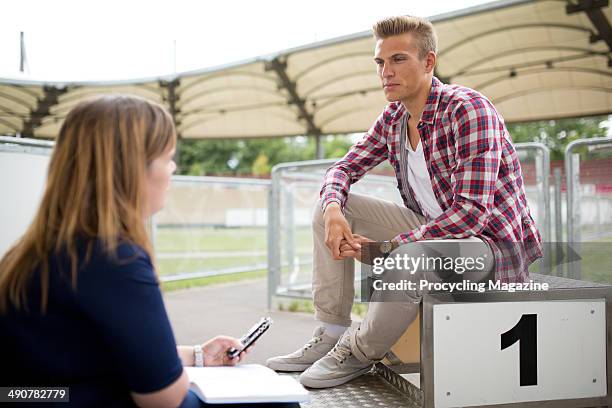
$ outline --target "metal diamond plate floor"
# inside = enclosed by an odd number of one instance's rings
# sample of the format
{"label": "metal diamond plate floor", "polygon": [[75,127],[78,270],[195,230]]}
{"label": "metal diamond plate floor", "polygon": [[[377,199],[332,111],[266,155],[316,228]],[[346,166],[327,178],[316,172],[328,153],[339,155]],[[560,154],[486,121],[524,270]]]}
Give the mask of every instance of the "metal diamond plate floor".
{"label": "metal diamond plate floor", "polygon": [[[419,408],[421,399],[419,390],[407,381],[379,364],[376,369],[349,382],[340,386],[324,389],[310,389],[312,401],[308,403],[301,403],[302,408],[336,408],[396,407],[409,408]],[[291,373],[284,374],[298,378],[298,374]]]}

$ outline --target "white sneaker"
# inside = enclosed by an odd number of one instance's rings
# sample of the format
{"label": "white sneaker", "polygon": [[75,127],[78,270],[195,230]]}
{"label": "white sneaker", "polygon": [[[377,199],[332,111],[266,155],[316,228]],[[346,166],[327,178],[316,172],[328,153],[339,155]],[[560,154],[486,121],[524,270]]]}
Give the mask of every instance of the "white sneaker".
{"label": "white sneaker", "polygon": [[373,366],[374,361],[365,363],[357,359],[353,354],[351,350],[349,336],[350,329],[342,337],[329,353],[324,357],[315,362],[312,366],[302,373],[299,378],[301,383],[305,386],[312,388],[324,388],[331,387],[343,384],[371,370]]}
{"label": "white sneaker", "polygon": [[327,354],[333,348],[337,341],[337,339],[329,336],[324,333],[324,327],[320,326],[315,329],[313,336],[305,345],[296,351],[288,355],[273,357],[267,360],[266,366],[274,370],[281,371],[303,371],[309,367],[315,362]]}

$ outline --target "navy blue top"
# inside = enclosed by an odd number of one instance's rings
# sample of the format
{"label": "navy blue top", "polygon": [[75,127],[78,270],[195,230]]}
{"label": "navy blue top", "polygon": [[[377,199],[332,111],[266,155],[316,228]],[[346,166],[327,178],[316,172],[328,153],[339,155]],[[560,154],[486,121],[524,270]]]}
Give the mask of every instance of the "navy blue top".
{"label": "navy blue top", "polygon": [[[182,367],[171,328],[150,259],[140,247],[123,243],[118,247],[116,259],[104,253],[100,244],[95,244],[89,263],[80,262],[76,292],[71,288],[70,265],[68,255],[52,256],[50,265],[49,301],[46,314],[40,314],[40,273],[35,271],[28,293],[29,312],[11,310],[5,315],[0,315],[0,386],[69,386],[71,406],[133,406],[130,391],[145,393],[159,390],[173,383],[182,374]],[[79,260],[85,253],[85,245],[81,246]]]}

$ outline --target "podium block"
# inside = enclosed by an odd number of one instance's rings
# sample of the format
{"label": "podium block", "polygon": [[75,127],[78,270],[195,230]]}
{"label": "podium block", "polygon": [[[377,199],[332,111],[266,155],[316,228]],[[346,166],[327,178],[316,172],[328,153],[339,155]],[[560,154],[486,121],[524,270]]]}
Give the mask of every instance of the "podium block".
{"label": "podium block", "polygon": [[583,407],[606,406],[612,402],[610,384],[612,366],[611,355],[612,287],[602,286],[511,293],[499,291],[481,293],[473,292],[453,293],[443,292],[426,294],[423,300],[420,340],[420,387],[423,394],[423,406],[429,408],[480,407]]}

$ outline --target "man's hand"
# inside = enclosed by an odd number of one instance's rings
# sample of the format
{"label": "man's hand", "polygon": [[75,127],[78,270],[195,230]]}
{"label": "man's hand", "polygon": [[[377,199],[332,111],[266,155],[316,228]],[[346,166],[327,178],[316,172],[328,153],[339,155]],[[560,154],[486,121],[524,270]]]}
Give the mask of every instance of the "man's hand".
{"label": "man's hand", "polygon": [[352,234],[353,241],[359,244],[359,249],[357,250],[346,240],[341,241],[340,250],[340,255],[342,258],[351,257],[359,261],[359,262],[363,262],[362,259],[362,254],[361,247],[369,242],[374,242],[374,241],[366,237],[356,234]]}
{"label": "man's hand", "polygon": [[202,344],[202,347],[204,355],[204,365],[207,366],[236,365],[244,356],[249,350],[242,351],[236,358],[230,358],[227,354],[228,350],[233,347],[239,350],[244,348],[243,344],[238,340],[234,338],[226,336],[218,336]]}
{"label": "man's hand", "polygon": [[333,259],[338,260],[344,259],[340,252],[340,246],[343,240],[355,251],[360,251],[361,247],[359,243],[353,239],[353,235],[346,219],[342,213],[340,207],[337,203],[333,202],[326,206],[324,215],[325,229],[325,244],[330,249]]}

